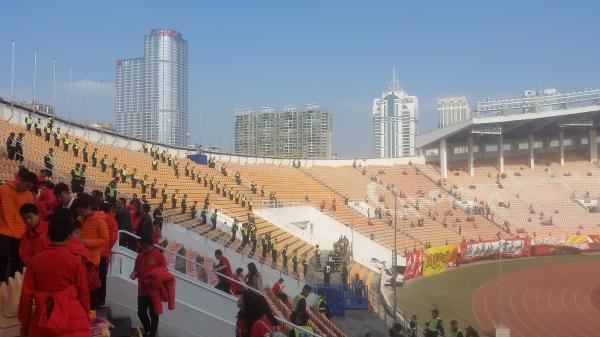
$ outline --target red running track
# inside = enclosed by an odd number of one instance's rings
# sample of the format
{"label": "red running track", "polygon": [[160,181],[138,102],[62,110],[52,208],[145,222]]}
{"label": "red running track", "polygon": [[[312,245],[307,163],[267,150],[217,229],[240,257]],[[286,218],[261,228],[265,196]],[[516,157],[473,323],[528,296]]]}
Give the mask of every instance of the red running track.
{"label": "red running track", "polygon": [[[538,268],[504,275],[502,284],[503,318],[504,324],[510,328],[511,337],[567,337],[581,337],[600,336],[600,262],[587,262]],[[488,332],[493,330],[493,326],[500,321],[499,304],[500,283],[498,278],[486,283],[480,287],[473,297],[472,306],[475,317],[483,329]]]}

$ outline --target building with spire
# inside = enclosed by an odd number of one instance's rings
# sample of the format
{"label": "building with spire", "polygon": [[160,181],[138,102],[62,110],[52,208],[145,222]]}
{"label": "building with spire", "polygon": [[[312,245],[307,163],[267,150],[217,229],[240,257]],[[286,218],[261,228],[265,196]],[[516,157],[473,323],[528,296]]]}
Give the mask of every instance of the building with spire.
{"label": "building with spire", "polygon": [[373,118],[373,136],[374,156],[381,158],[390,158],[412,156],[416,156],[415,145],[415,139],[418,129],[418,100],[416,96],[410,96],[400,87],[397,74],[394,67],[392,80],[387,91],[384,91],[380,98],[374,99],[372,114]]}

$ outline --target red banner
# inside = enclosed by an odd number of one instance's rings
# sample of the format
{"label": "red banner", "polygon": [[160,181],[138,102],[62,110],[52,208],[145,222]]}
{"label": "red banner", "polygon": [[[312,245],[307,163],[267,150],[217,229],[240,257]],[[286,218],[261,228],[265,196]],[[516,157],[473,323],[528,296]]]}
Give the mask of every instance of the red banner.
{"label": "red banner", "polygon": [[582,254],[582,250],[574,247],[567,246],[545,245],[536,245],[531,247],[532,256],[536,256],[559,255],[575,255]]}
{"label": "red banner", "polygon": [[404,280],[408,280],[416,278],[422,275],[423,257],[423,250],[419,250],[409,253],[406,257],[406,266],[404,274]]}
{"label": "red banner", "polygon": [[531,253],[531,241],[528,237],[524,239],[512,239],[488,241],[461,243],[460,247],[461,261],[467,263],[472,261],[490,258],[499,256],[502,250],[502,257],[518,257],[529,256]]}

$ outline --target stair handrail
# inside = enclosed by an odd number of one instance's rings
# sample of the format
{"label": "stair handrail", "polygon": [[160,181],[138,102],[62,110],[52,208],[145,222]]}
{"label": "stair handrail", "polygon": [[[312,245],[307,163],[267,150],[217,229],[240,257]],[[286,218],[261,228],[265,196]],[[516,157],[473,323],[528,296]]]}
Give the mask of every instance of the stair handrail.
{"label": "stair handrail", "polygon": [[[157,244],[153,244],[153,246],[161,251],[165,251],[176,256],[201,268],[209,272],[211,272],[236,284],[242,288],[240,289],[247,289],[267,299],[267,296],[262,292],[250,287],[244,283],[238,281],[203,265],[198,264],[197,262],[186,257],[173,251],[161,246]],[[321,337],[321,336],[307,330],[290,322],[283,318],[275,316],[276,320],[295,329],[297,328],[301,330],[311,336],[316,337]],[[135,239],[139,240],[141,238],[134,234],[124,230],[119,230],[118,233],[117,240],[115,245],[116,247],[120,246],[121,233]],[[179,272],[177,270],[168,268],[175,271],[179,274],[181,274],[187,278],[189,278],[189,276]],[[234,295],[229,295],[232,297]]]}

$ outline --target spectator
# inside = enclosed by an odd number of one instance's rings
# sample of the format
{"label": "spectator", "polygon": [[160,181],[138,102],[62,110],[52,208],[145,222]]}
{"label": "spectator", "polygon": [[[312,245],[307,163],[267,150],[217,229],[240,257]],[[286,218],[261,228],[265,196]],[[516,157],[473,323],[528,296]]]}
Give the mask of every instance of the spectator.
{"label": "spectator", "polygon": [[283,278],[279,278],[279,280],[273,285],[272,290],[273,293],[275,297],[279,299],[283,302],[287,304],[288,302],[288,295],[283,292],[284,284],[284,280]]}
{"label": "spectator", "polygon": [[106,276],[108,271],[109,263],[111,255],[111,251],[115,244],[118,236],[118,225],[113,214],[111,205],[105,201],[100,202],[99,210],[103,212],[105,221],[107,225],[109,236],[108,244],[103,247],[101,251],[101,257],[99,267],[100,287],[97,291],[98,307],[105,307],[106,289]]}
{"label": "spectator", "polygon": [[[73,204],[73,208],[78,216],[77,220],[82,224],[81,235],[80,239],[83,245],[87,248],[89,255],[89,261],[93,264],[97,272],[100,264],[101,254],[102,248],[109,244],[109,236],[107,223],[104,219],[104,213],[99,211],[93,211],[92,207],[93,203],[93,198],[87,194],[82,194]],[[96,291],[90,295],[90,308],[97,309],[99,304]]]}
{"label": "spectator", "polygon": [[[130,209],[126,207],[126,199],[121,197],[117,203],[115,218],[117,222],[119,231],[126,231],[130,233],[132,232],[131,221],[131,213]],[[124,234],[119,237],[121,245],[135,251],[136,246],[135,241],[131,236]]]}
{"label": "spectator", "polygon": [[8,182],[0,186],[0,282],[7,281],[8,277],[13,277],[15,273],[22,270],[23,264],[19,255],[19,245],[26,226],[19,214],[20,207],[28,203],[33,203],[34,199],[30,190],[37,185],[37,176],[32,172],[25,169],[20,169],[17,175],[17,180]]}
{"label": "spectator", "polygon": [[225,257],[220,249],[215,250],[215,257],[218,261],[218,265],[215,267],[214,271],[219,273],[219,283],[214,287],[224,292],[229,293],[230,291],[230,280],[227,278],[233,278],[231,266],[228,259]]}
{"label": "spectator", "polygon": [[404,330],[403,326],[401,324],[397,323],[395,323],[392,328],[392,329],[389,330],[389,336],[392,337],[405,337]]}
{"label": "spectator", "polygon": [[16,137],[14,132],[11,132],[6,142],[7,147],[8,159],[12,161],[15,160],[15,156],[17,147],[17,137]]}
{"label": "spectator", "polygon": [[[238,323],[236,324],[237,330],[241,332],[240,327],[245,327],[246,331],[246,335],[242,334],[241,336],[260,337],[269,337],[273,336],[273,329],[276,322],[270,307],[268,303],[264,297],[248,289],[243,292],[238,301],[238,307],[240,310],[238,314]],[[236,336],[240,336],[240,335],[236,332]]]}
{"label": "spectator", "polygon": [[244,280],[246,284],[250,287],[259,291],[262,292],[264,288],[263,287],[262,278],[260,274],[257,269],[256,265],[252,262],[247,265],[248,271],[247,275],[246,275]]}
{"label": "spectator", "polygon": [[[39,326],[40,319],[43,309],[49,305],[51,300],[65,305],[64,310],[68,310],[68,316],[58,318],[65,318],[69,321],[57,331],[53,331],[53,336],[90,336],[88,284],[84,267],[79,258],[75,256],[66,248],[72,231],[72,221],[70,212],[65,209],[58,209],[53,216],[49,225],[48,233],[51,243],[50,247],[34,257],[30,261],[24,278],[20,301],[18,316],[21,324],[21,336],[48,336],[47,332]],[[48,323],[52,322],[53,314]],[[36,303],[34,310],[34,298]]]}
{"label": "spectator", "polygon": [[35,204],[28,203],[21,206],[19,212],[21,217],[27,228],[21,240],[19,247],[19,255],[24,265],[26,266],[30,259],[47,248],[50,242],[47,236],[48,222],[40,220],[38,208]]}
{"label": "spectator", "polygon": [[142,213],[139,225],[137,229],[137,235],[140,237],[152,236],[153,232],[153,227],[154,229],[152,218],[150,215],[150,206],[149,204],[145,204],[141,206],[142,210]]}
{"label": "spectator", "polygon": [[466,336],[464,337],[479,337],[479,335],[477,331],[470,326],[466,328]]}
{"label": "spectator", "polygon": [[418,324],[417,317],[417,316],[413,314],[409,323],[409,329],[410,327],[409,333],[409,337],[417,337]]}
{"label": "spectator", "polygon": [[63,183],[59,183],[54,187],[53,192],[55,195],[58,201],[58,205],[62,207],[70,210],[75,199],[75,197],[67,185]]}
{"label": "spectator", "polygon": [[[237,296],[241,295],[244,289],[244,287],[236,282],[232,282],[230,287],[231,291],[232,294]],[[234,276],[233,277],[234,280],[242,284],[244,276],[243,273],[243,269],[238,267]]]}
{"label": "spectator", "polygon": [[166,262],[164,256],[153,244],[152,237],[143,237],[141,240],[141,251],[136,258],[134,270],[130,276],[132,280],[138,279],[138,316],[144,328],[144,336],[155,337],[158,327],[159,321],[159,317],[156,313],[151,300],[149,289],[144,281],[148,273],[155,268],[166,267]]}

